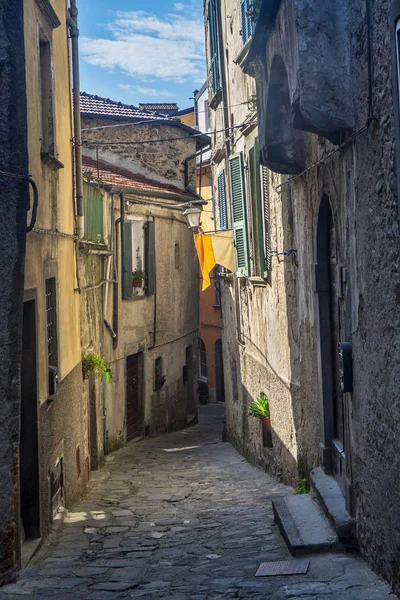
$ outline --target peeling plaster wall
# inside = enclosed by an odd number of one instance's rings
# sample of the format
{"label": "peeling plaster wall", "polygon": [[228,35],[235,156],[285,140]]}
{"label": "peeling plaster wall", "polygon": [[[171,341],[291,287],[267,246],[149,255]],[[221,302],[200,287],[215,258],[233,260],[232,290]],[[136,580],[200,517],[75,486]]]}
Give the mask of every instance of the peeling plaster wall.
{"label": "peeling plaster wall", "polygon": [[[143,380],[142,397],[144,420],[144,431],[150,436],[186,427],[188,414],[187,385],[182,382],[183,367],[186,361],[186,347],[192,345],[195,362],[194,368],[195,378],[198,370],[197,365],[199,314],[199,276],[198,261],[193,241],[193,234],[188,228],[179,211],[130,203],[126,195],[125,217],[134,216],[142,218],[144,222],[155,219],[157,308],[156,313],[156,330],[154,338],[154,308],[155,296],[140,295],[134,299],[125,300],[121,298],[122,265],[121,260],[120,227],[118,225],[118,344],[114,347],[112,338],[104,325],[102,316],[104,287],[84,292],[81,299],[82,317],[82,347],[84,353],[92,349],[112,365],[112,383],[105,385],[100,381],[96,384],[95,419],[97,424],[98,458],[100,465],[104,451],[102,438],[103,390],[105,395],[106,422],[109,450],[112,451],[126,443],[126,357],[133,354],[143,352]],[[99,283],[105,276],[105,258],[81,253],[82,287]],[[113,218],[111,212],[112,198],[110,194],[104,193],[104,235],[106,243],[110,245],[111,228],[120,216],[120,203],[118,195],[114,197],[115,208]],[[154,388],[155,359],[162,356],[163,364],[163,373],[166,377],[165,385],[158,392]],[[107,320],[113,324],[114,284],[110,284],[107,299]],[[179,264],[175,263],[175,244],[179,244]],[[153,201],[167,202],[154,196]],[[89,402],[89,389],[86,387],[86,396]]]}

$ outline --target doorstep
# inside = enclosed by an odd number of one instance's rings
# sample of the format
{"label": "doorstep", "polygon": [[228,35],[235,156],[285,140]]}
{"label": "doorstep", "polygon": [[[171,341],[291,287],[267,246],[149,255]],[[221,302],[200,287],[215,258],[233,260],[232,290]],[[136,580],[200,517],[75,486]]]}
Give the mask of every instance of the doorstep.
{"label": "doorstep", "polygon": [[317,467],[312,470],[310,476],[311,487],[320,505],[332,524],[340,540],[354,541],[356,537],[355,519],[348,514],[345,504],[345,499],[335,479],[331,476],[325,474],[321,468]]}
{"label": "doorstep", "polygon": [[323,553],[343,550],[342,546],[339,541],[335,531],[330,522],[317,503],[313,499],[310,494],[285,496],[277,499],[272,502],[276,522],[291,554],[295,556],[313,553]]}

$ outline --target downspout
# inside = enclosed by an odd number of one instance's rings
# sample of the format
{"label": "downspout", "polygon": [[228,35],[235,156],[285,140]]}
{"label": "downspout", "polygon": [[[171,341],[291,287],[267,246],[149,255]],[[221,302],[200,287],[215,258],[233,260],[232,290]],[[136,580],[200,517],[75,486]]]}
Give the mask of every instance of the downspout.
{"label": "downspout", "polygon": [[72,57],[73,95],[74,138],[75,164],[75,177],[76,183],[75,187],[76,197],[77,227],[77,234],[81,240],[84,236],[84,214],[83,191],[82,160],[81,118],[80,113],[80,86],[79,63],[79,47],[78,10],[76,4],[76,0],[70,0],[69,17],[67,21],[70,29]]}

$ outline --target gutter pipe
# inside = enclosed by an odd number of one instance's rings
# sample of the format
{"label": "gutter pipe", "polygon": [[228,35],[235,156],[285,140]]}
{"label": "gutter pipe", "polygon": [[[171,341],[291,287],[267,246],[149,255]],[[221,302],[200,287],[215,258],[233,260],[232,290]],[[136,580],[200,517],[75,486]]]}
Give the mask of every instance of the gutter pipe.
{"label": "gutter pipe", "polygon": [[71,40],[72,60],[73,92],[73,109],[74,131],[75,172],[76,186],[77,233],[81,240],[84,236],[84,214],[83,191],[82,158],[82,140],[81,127],[80,104],[80,86],[79,63],[79,47],[78,10],[76,4],[76,0],[70,0],[69,17],[67,21],[70,31]]}

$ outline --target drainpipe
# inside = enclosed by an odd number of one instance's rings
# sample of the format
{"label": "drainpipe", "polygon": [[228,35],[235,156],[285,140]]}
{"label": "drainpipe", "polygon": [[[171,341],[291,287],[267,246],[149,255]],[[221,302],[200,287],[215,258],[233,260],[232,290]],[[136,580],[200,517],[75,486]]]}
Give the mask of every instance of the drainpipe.
{"label": "drainpipe", "polygon": [[76,0],[70,0],[69,17],[67,21],[70,31],[71,40],[72,60],[73,90],[73,109],[74,131],[75,172],[76,186],[77,233],[81,240],[84,236],[84,216],[83,193],[82,160],[81,118],[80,113],[80,87],[79,64],[79,47],[78,10],[76,4]]}

